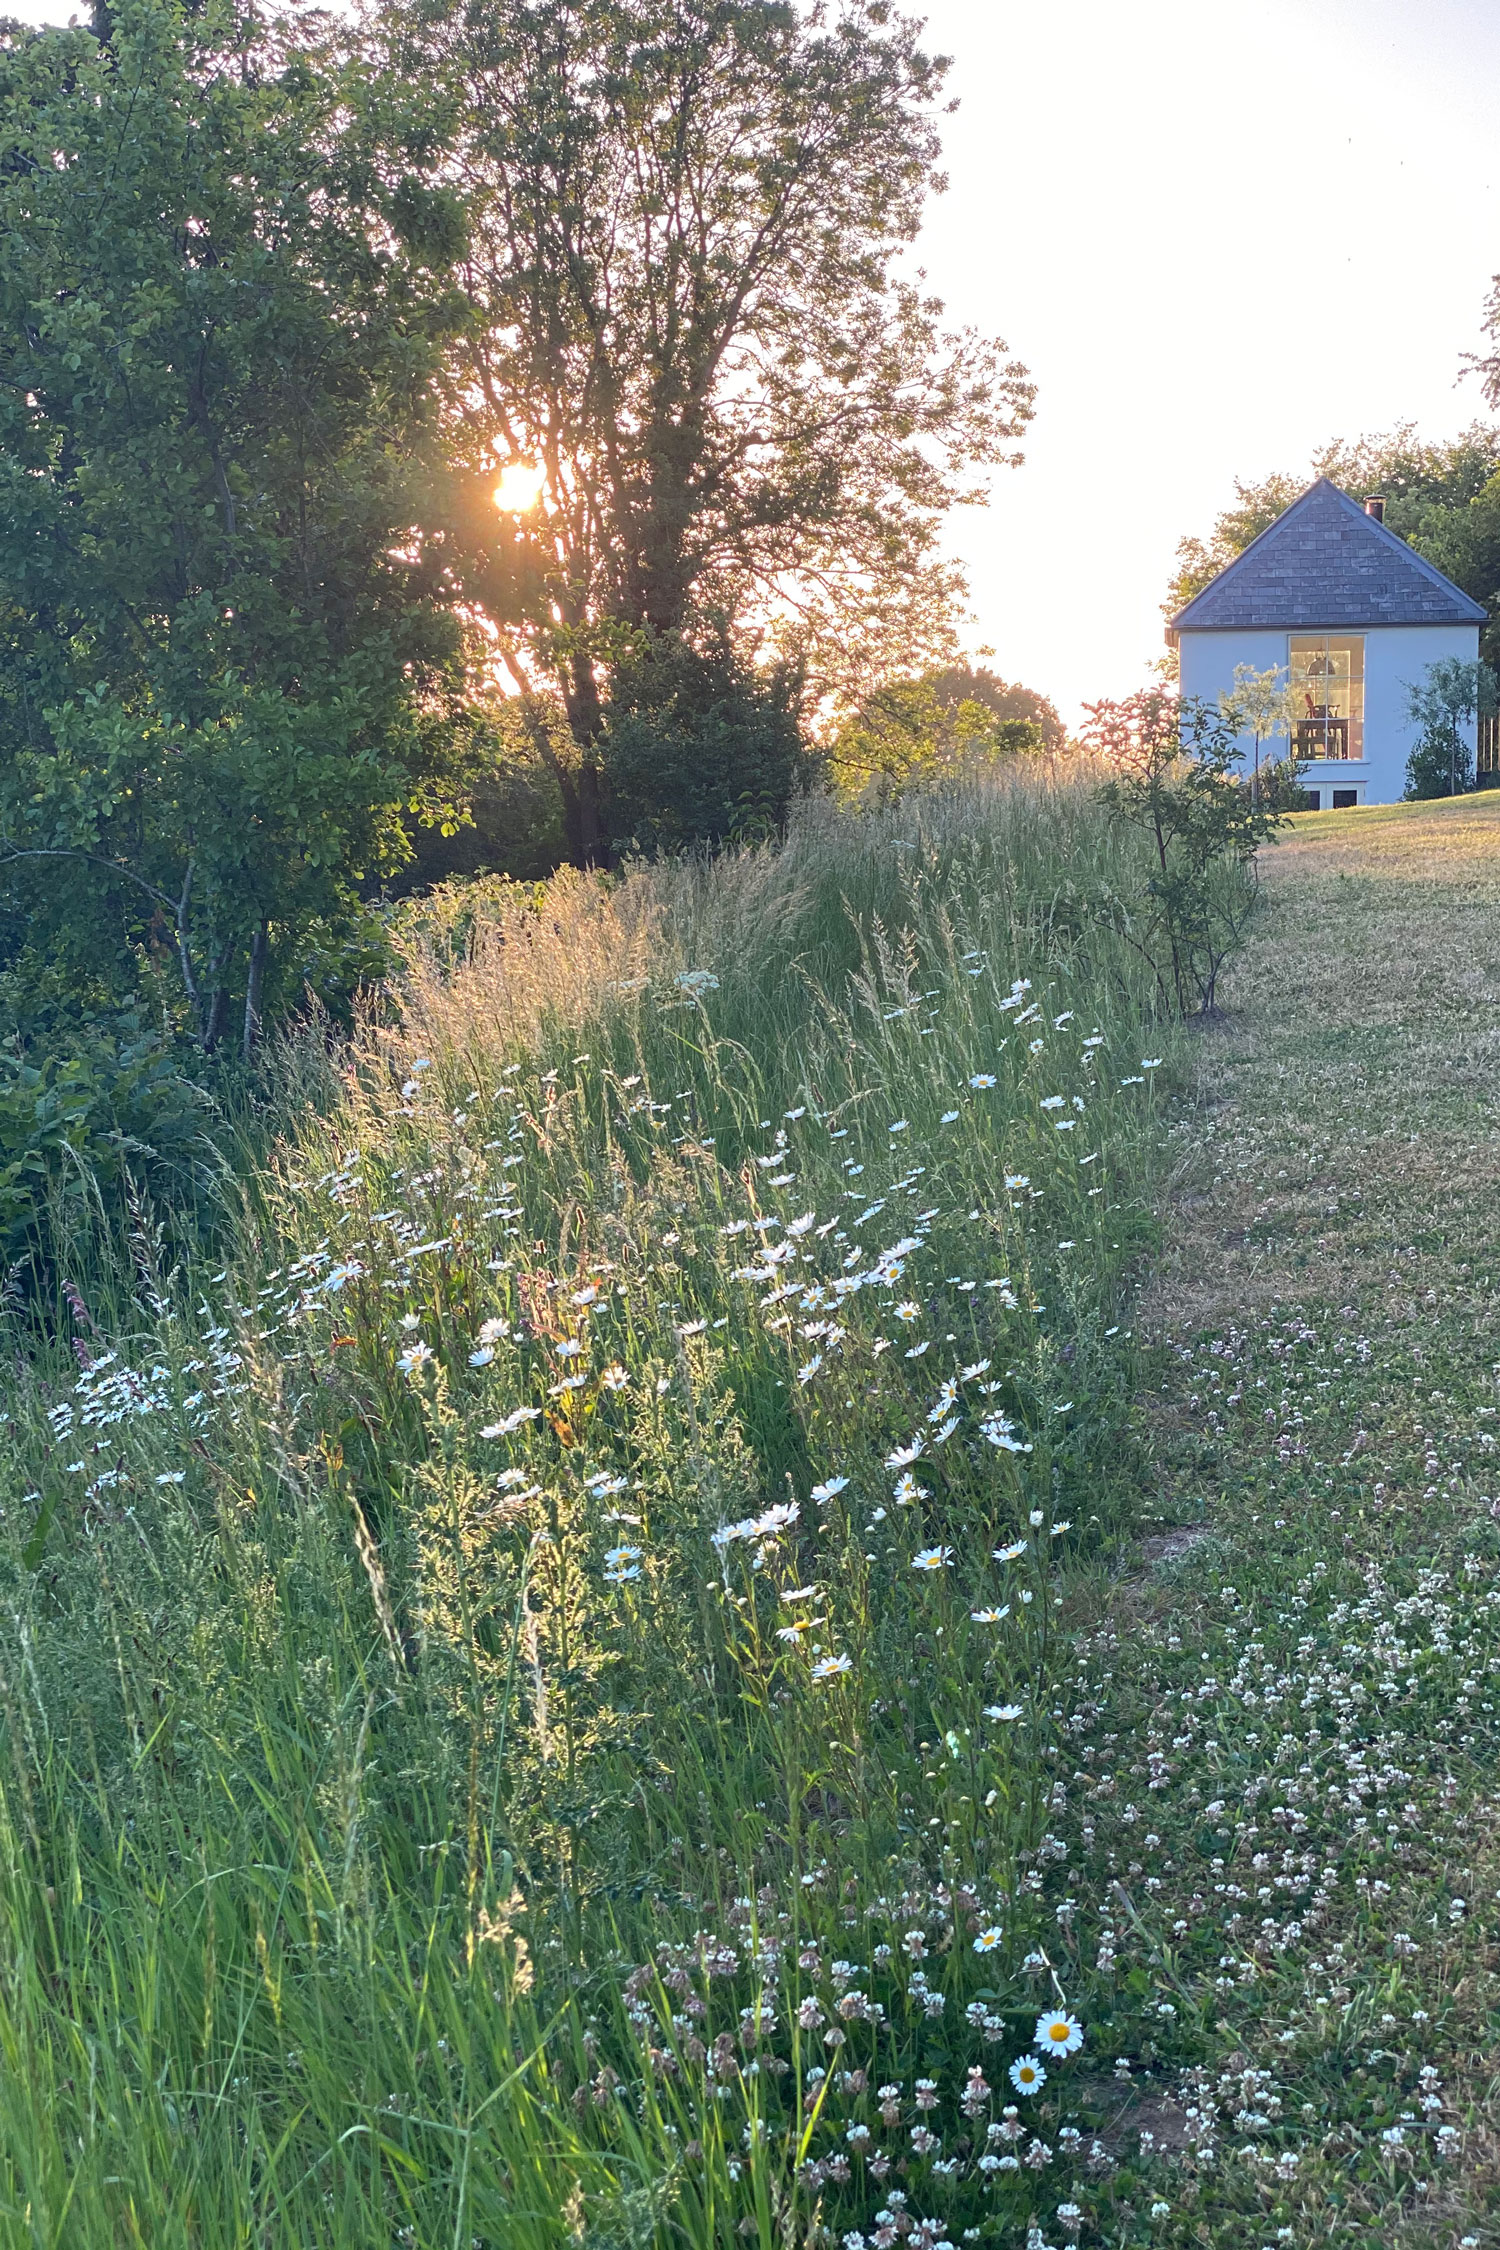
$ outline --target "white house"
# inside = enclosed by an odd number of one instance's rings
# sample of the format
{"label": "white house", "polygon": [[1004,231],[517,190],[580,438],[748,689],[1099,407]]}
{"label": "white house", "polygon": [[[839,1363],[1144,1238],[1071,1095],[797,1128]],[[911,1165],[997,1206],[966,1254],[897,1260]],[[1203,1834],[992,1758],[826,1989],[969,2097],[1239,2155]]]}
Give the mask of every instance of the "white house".
{"label": "white house", "polygon": [[[1406,714],[1407,690],[1438,659],[1476,660],[1484,610],[1385,526],[1381,501],[1358,504],[1325,477],[1312,485],[1170,621],[1168,640],[1179,648],[1181,694],[1214,705],[1242,664],[1263,673],[1274,666],[1292,688],[1297,721],[1292,746],[1301,762],[1309,810],[1399,801],[1415,729]],[[1286,757],[1284,738],[1262,745],[1262,757]],[[1253,746],[1246,736],[1242,751],[1248,765]]]}

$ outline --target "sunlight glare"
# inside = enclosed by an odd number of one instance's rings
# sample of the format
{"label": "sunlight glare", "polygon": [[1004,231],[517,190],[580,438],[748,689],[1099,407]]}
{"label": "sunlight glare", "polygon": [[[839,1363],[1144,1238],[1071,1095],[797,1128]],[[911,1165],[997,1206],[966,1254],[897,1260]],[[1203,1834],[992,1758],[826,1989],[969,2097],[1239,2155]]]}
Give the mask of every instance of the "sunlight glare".
{"label": "sunlight glare", "polygon": [[502,512],[519,516],[529,512],[541,496],[545,483],[545,471],[524,459],[515,459],[504,465],[493,495],[496,506]]}

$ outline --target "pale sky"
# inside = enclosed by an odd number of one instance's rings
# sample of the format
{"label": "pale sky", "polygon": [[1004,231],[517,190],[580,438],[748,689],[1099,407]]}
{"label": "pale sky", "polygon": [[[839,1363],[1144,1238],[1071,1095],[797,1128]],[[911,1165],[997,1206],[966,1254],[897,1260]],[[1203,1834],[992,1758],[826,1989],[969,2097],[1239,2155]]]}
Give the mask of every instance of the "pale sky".
{"label": "pale sky", "polygon": [[1002,334],[1039,384],[1024,468],[997,474],[989,511],[958,517],[951,542],[970,567],[977,642],[992,644],[994,669],[1052,696],[1071,721],[1083,700],[1131,691],[1163,650],[1161,605],[1179,537],[1208,529],[1240,478],[1303,468],[1316,445],[1413,421],[1424,437],[1449,437],[1485,411],[1476,381],[1456,385],[1462,352],[1479,347],[1481,307],[1500,260],[1500,8],[1482,0],[928,0],[929,44],[952,57],[960,111],[946,123],[950,192],[934,206],[923,250],[928,274],[957,317]]}
{"label": "pale sky", "polygon": [[[1479,347],[1481,306],[1500,260],[1500,11],[1491,0],[927,0],[928,44],[953,56],[958,113],[946,121],[949,193],[934,205],[921,256],[956,319],[1002,335],[1039,384],[1023,469],[996,474],[990,509],[956,517],[951,542],[970,568],[975,620],[969,639],[1001,674],[1052,696],[1070,721],[1086,699],[1131,691],[1163,650],[1160,606],[1179,537],[1208,529],[1239,477],[1303,468],[1316,445],[1413,422],[1424,437],[1449,437],[1483,412],[1476,382],[1457,383],[1462,352]],[[64,21],[79,0],[0,0],[0,12]]]}

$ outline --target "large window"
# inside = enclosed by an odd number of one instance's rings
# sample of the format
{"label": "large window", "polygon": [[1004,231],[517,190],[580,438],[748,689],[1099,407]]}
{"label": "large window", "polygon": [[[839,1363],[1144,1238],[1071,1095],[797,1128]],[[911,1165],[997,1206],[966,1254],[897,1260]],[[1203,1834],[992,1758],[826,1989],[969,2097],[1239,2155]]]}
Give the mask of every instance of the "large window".
{"label": "large window", "polygon": [[1364,683],[1364,637],[1319,635],[1290,637],[1290,684],[1294,701],[1293,751],[1298,760],[1349,760],[1363,757]]}

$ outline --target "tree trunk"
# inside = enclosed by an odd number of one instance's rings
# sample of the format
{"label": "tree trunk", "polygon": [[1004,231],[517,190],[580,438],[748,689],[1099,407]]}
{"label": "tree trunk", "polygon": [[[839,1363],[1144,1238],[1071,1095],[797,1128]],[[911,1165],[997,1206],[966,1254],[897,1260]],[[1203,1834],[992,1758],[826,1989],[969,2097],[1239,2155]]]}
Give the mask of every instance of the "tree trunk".
{"label": "tree trunk", "polygon": [[268,948],[268,921],[263,918],[257,925],[252,941],[247,981],[243,1028],[242,1057],[248,1064],[260,1038],[263,978]]}

